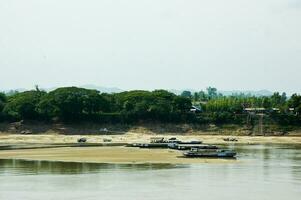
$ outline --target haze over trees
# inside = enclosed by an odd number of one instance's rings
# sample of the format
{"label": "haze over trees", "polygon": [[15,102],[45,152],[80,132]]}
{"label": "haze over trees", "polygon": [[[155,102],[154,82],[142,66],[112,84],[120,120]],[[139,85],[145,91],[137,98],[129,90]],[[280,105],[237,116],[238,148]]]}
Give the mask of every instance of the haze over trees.
{"label": "haze over trees", "polygon": [[[258,97],[242,94],[238,94],[230,96],[224,96],[218,93],[217,89],[209,86],[206,91],[194,92],[184,91],[179,95],[163,90],[147,91],[139,90],[129,91],[111,94],[101,93],[99,91],[82,88],[72,87],[67,87],[59,88],[50,92],[41,91],[37,86],[35,90],[8,94],[0,93],[0,121],[36,120],[45,121],[90,121],[108,123],[134,123],[142,121],[162,122],[181,123],[179,122],[203,124],[207,123],[235,123],[240,124],[245,122],[246,116],[245,108],[262,108],[266,109],[271,119],[279,124],[298,125],[301,121],[300,113],[301,111],[301,95],[295,94],[289,97],[284,93],[275,92],[272,96],[262,96]],[[192,105],[196,106],[201,109],[196,113],[191,110]]]}

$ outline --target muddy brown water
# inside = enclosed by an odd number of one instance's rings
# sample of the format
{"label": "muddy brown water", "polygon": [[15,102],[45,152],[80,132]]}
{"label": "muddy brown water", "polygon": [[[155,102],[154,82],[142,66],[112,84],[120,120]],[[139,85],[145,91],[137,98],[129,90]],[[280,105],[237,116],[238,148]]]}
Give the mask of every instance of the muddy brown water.
{"label": "muddy brown water", "polygon": [[26,200],[57,200],[62,199],[83,200],[105,199],[112,200],[154,199],[158,200],[169,199],[181,200],[185,199],[196,200],[202,199],[211,200],[229,199],[234,200],[263,200],[267,199],[280,200],[286,199],[291,200],[299,200],[301,196],[301,145],[235,145],[227,147],[238,151],[238,163],[211,163],[178,165],[168,164],[102,164],[80,163],[36,161],[12,160],[0,160],[0,199],[11,200],[21,199]]}

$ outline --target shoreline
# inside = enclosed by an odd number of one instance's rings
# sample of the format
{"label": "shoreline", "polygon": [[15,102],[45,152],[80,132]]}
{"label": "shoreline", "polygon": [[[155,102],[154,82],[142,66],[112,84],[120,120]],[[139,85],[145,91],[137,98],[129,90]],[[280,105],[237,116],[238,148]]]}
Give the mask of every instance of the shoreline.
{"label": "shoreline", "polygon": [[[214,163],[236,163],[241,162],[237,160],[206,158],[199,159],[182,157],[182,151],[167,149],[144,149],[129,147],[125,147],[125,144],[132,143],[149,142],[151,137],[163,137],[168,138],[175,137],[183,141],[196,140],[201,140],[204,144],[221,145],[229,144],[246,145],[274,144],[285,145],[301,145],[301,137],[291,136],[235,136],[213,135],[188,135],[146,134],[130,133],[119,135],[72,135],[50,134],[33,135],[5,134],[0,134],[0,149],[3,147],[10,148],[0,150],[0,159],[15,159],[37,161],[48,161],[69,162],[92,163],[115,164],[181,164]],[[227,142],[222,139],[232,137],[236,138],[239,142]],[[82,144],[77,143],[77,139],[82,137],[87,138],[87,142]],[[104,139],[109,139],[113,142],[104,142]]]}
{"label": "shoreline", "polygon": [[[151,137],[159,137],[170,138],[175,137],[179,139],[184,141],[195,140],[200,140],[207,144],[232,144],[230,143],[240,144],[301,144],[301,136],[247,136],[225,135],[219,135],[215,134],[209,135],[191,134],[187,135],[169,134],[154,134],[136,133],[130,132],[125,134],[113,135],[67,135],[54,133],[46,134],[13,134],[0,132],[0,145],[21,145],[28,144],[55,145],[74,144],[78,144],[76,140],[83,137],[87,138],[87,144],[94,145],[108,145],[117,144],[123,145],[127,143],[145,143],[149,142]],[[223,140],[226,138],[235,138],[239,141],[235,142],[228,142]],[[111,142],[103,142],[107,139],[111,140]]]}
{"label": "shoreline", "polygon": [[69,162],[91,163],[108,164],[187,164],[210,163],[235,163],[240,162],[235,159],[222,159],[206,158],[202,159],[188,158],[183,157],[181,151],[166,149],[143,149],[127,147],[84,147],[86,148],[79,147],[62,147],[60,148],[38,149],[16,150],[10,150],[8,151],[4,150],[0,151],[0,159],[14,159],[34,161],[46,161]]}

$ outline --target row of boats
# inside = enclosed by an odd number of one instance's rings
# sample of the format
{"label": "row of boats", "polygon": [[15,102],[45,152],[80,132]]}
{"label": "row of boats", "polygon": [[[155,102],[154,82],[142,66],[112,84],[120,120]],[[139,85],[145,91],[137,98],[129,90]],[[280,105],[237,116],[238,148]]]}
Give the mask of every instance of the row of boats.
{"label": "row of boats", "polygon": [[203,144],[202,141],[181,141],[175,138],[170,138],[166,140],[167,139],[159,137],[161,138],[155,137],[157,138],[151,138],[151,139],[150,143],[136,143],[128,145],[128,146],[132,147],[147,148],[167,148],[179,150],[184,150],[183,155],[183,156],[188,157],[207,157],[226,158],[232,158],[236,156],[236,152],[232,150],[222,149],[214,145]]}

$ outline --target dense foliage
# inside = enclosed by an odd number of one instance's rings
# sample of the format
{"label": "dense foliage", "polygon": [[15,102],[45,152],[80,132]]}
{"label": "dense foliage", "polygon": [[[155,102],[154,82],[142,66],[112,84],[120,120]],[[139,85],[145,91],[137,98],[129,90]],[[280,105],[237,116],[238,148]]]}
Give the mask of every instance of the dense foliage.
{"label": "dense foliage", "polygon": [[[265,96],[256,97],[250,95],[240,94],[229,96],[224,96],[218,93],[216,88],[208,87],[206,91],[195,92],[185,91],[180,95],[175,94],[164,90],[146,91],[139,90],[122,92],[113,94],[101,93],[99,91],[73,87],[63,87],[50,92],[41,91],[37,88],[31,91],[10,93],[8,94],[0,93],[0,120],[16,121],[17,120],[44,120],[75,121],[81,120],[103,122],[135,123],[141,121],[178,122],[205,123],[244,123],[247,115],[244,108],[264,108],[271,119],[281,124],[300,124],[301,120],[301,96],[296,94],[288,98],[285,93],[280,94],[276,93],[269,97]],[[197,111],[192,109],[192,105],[199,108]]]}
{"label": "dense foliage", "polygon": [[8,97],[3,110],[4,115],[14,119],[35,119],[39,117],[39,113],[37,111],[37,106],[42,96],[45,95],[45,92],[37,91],[25,91],[27,92],[18,93],[12,96]]}
{"label": "dense foliage", "polygon": [[119,112],[129,120],[132,121],[136,121],[146,119],[156,121],[180,121],[185,120],[189,116],[189,112],[188,112],[191,107],[191,103],[190,99],[183,97],[178,96],[172,93],[162,90],[156,90],[152,92],[146,91],[135,91],[125,92],[114,94],[115,106],[115,112]]}
{"label": "dense foliage", "polygon": [[78,119],[85,115],[90,115],[96,113],[109,111],[109,103],[107,99],[100,95],[98,91],[94,90],[83,89],[83,88],[70,87],[68,88],[60,88],[48,93],[41,98],[37,105],[37,111],[43,116],[47,118],[54,118],[56,117],[60,119],[65,120]]}
{"label": "dense foliage", "polygon": [[19,120],[23,119],[36,120],[56,120],[65,121],[88,120],[93,120],[101,122],[136,122],[142,120],[147,120],[167,122],[187,121],[192,114],[188,112],[191,106],[191,102],[189,98],[182,97],[163,90],[157,90],[152,92],[146,91],[132,91],[113,94],[99,93],[98,91],[74,87],[66,87],[57,89],[48,93],[37,90],[15,93],[7,97],[5,94],[1,93],[0,100],[0,108],[2,120]]}
{"label": "dense foliage", "polygon": [[0,120],[1,122],[4,118],[3,112],[2,112],[6,102],[6,95],[4,93],[0,93]]}

